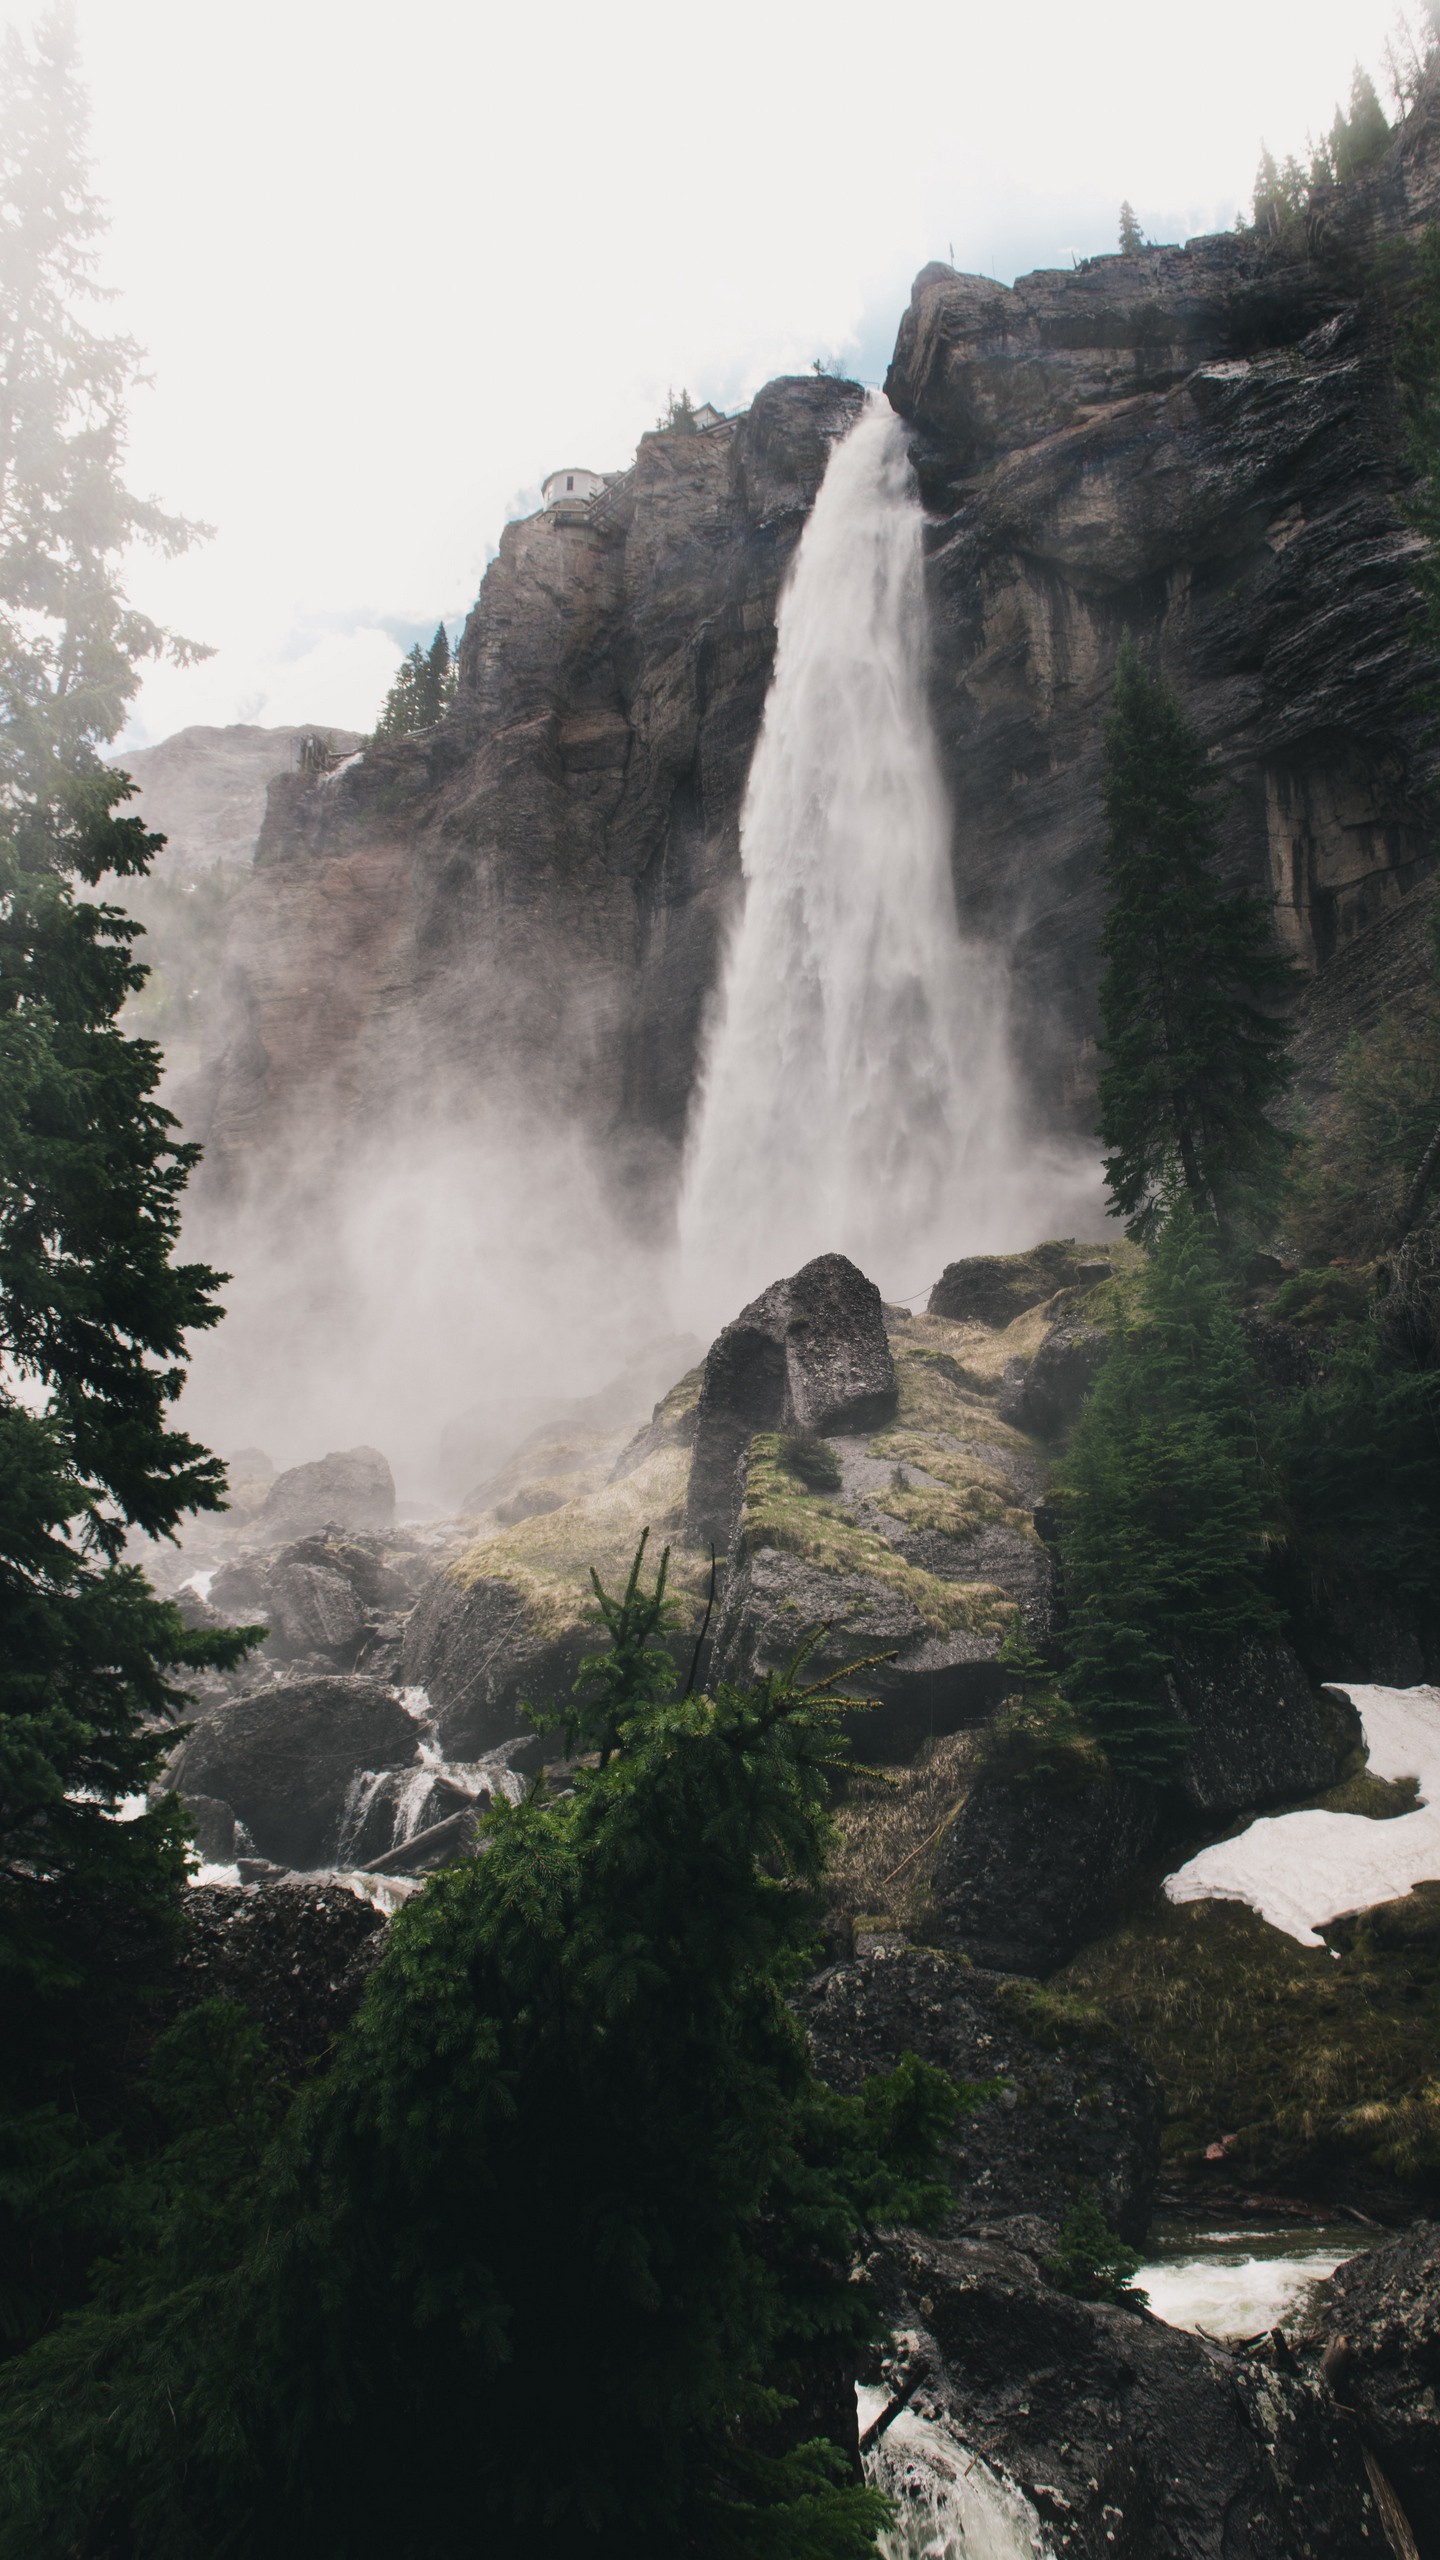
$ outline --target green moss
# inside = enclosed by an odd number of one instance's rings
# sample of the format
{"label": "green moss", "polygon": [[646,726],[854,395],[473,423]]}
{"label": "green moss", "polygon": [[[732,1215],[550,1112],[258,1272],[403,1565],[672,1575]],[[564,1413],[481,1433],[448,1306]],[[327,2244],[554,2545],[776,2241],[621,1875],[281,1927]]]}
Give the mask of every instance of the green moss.
{"label": "green moss", "polygon": [[686,1552],[679,1544],[689,1466],[689,1451],[672,1445],[653,1452],[631,1475],[473,1543],[449,1567],[452,1578],[466,1587],[483,1578],[508,1581],[522,1598],[532,1631],[550,1641],[583,1624],[594,1601],[589,1578],[592,1565],[607,1586],[626,1578],[641,1528],[650,1527],[653,1550],[672,1543],[669,1589],[683,1607],[682,1630],[697,1621],[709,1573],[708,1560]]}
{"label": "green moss", "polygon": [[995,2005],[1037,2042],[1054,2047],[1072,2044],[1113,2041],[1117,2030],[1106,2012],[1091,2002],[1018,1976],[1002,1980],[995,1993]]}
{"label": "green moss", "polygon": [[1162,1899],[1072,1961],[1051,1983],[1050,1991],[1101,2007],[1150,2061],[1164,2085],[1170,2117],[1164,2148],[1171,2161],[1200,2169],[1208,2147],[1223,2141],[1231,2168],[1254,2181],[1322,2180],[1347,2164],[1431,2190],[1440,2179],[1440,1886],[1429,1886],[1354,1923],[1332,1926],[1325,1948],[1304,1948],[1242,1905],[1218,1902],[1173,1907]]}
{"label": "green moss", "polygon": [[768,1547],[798,1556],[823,1570],[875,1580],[904,1597],[933,1631],[943,1633],[963,1629],[986,1636],[1003,1634],[1014,1607],[993,1584],[948,1582],[907,1563],[881,1535],[859,1525],[849,1510],[810,1491],[781,1461],[779,1435],[764,1434],[751,1441],[739,1535],[742,1554]]}

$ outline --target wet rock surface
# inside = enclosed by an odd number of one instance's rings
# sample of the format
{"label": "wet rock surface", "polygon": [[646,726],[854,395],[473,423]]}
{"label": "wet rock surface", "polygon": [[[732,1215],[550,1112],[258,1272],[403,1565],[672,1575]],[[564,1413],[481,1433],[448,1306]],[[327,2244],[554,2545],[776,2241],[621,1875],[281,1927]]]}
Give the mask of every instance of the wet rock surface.
{"label": "wet rock surface", "polygon": [[1121,1906],[1136,1867],[1158,1836],[1162,1811],[1153,1791],[1132,1782],[1105,1779],[1063,1790],[1024,1782],[984,1781],[974,1788],[942,1841],[932,1884],[946,1941],[986,1965],[1023,1974],[1047,1974],[1099,1932]]}
{"label": "wet rock surface", "polygon": [[235,1890],[193,1887],[185,1898],[186,1941],[177,1967],[180,2005],[188,2007],[213,1997],[235,2001],[257,2019],[270,2043],[290,2068],[297,2069],[318,2059],[352,2016],[383,1942],[383,1917],[368,1903],[342,1887],[296,1880]]}
{"label": "wet rock surface", "polygon": [[1170,1680],[1171,1694],[1187,1738],[1176,1783],[1186,1803],[1203,1817],[1261,1807],[1317,1793],[1335,1783],[1362,1734],[1355,1710],[1341,1694],[1314,1688],[1290,1645],[1279,1638],[1210,1647],[1176,1656]]}
{"label": "wet rock surface", "polygon": [[962,2081],[1002,2080],[1003,2091],[959,2123],[944,2164],[961,2220],[974,2226],[1023,2212],[1059,2225],[1080,2193],[1094,2192],[1111,2226],[1138,2241],[1148,2225],[1159,2159],[1162,2101],[1159,2083],[1146,2065],[1099,2021],[1083,2029],[1025,1987],[942,1952],[879,1939],[863,1942],[855,1958],[828,1966],[806,1984],[793,2002],[808,2031],[817,2069],[836,2087],[853,2092],[868,2073],[892,2070],[908,2051]]}
{"label": "wet rock surface", "polygon": [[292,1869],[314,1868],[334,1859],[358,1774],[412,1763],[416,1753],[416,1726],[388,1684],[354,1675],[282,1680],[227,1701],[199,1716],[171,1765],[171,1782],[181,1794],[217,1797],[232,1807],[260,1855]]}
{"label": "wet rock surface", "polygon": [[445,1748],[455,1758],[476,1758],[516,1736],[524,1738],[512,1761],[516,1767],[535,1767],[555,1747],[538,1737],[526,1709],[527,1702],[546,1703],[572,1686],[583,1654],[594,1648],[594,1630],[583,1625],[584,1595],[578,1587],[572,1624],[556,1632],[535,1625],[522,1590],[504,1578],[482,1575],[466,1583],[440,1572],[425,1590],[405,1629],[401,1670],[407,1683],[425,1687]]}
{"label": "wet rock surface", "polygon": [[1007,2236],[939,2237],[898,2233],[869,2262],[899,2336],[892,2371],[923,2364],[926,2377],[911,2399],[917,2413],[949,2422],[959,2439],[1026,2490],[1056,2553],[1105,2560],[1348,2560],[1385,2547],[1358,2445],[1340,2431],[1324,2388],[1296,2372],[1250,2362],[1129,2308],[1073,2299],[1047,2283],[1038,2263],[1047,2240],[1018,2223]]}
{"label": "wet rock surface", "polygon": [[687,1535],[726,1549],[733,1535],[741,1494],[738,1466],[753,1435],[790,1426],[824,1435],[880,1428],[894,1416],[897,1400],[896,1378],[878,1289],[844,1256],[826,1254],[769,1288],[720,1333],[706,1358],[698,1403],[687,1509]]}
{"label": "wet rock surface", "polygon": [[1428,2220],[1387,2244],[1352,2259],[1322,2288],[1310,2322],[1312,2362],[1319,2355],[1337,2405],[1354,2412],[1356,2425],[1396,2491],[1425,2560],[1440,2552],[1440,2224]]}
{"label": "wet rock surface", "polygon": [[1109,1353],[1109,1336],[1097,1325],[1061,1323],[1047,1333],[1034,1358],[1003,1390],[998,1403],[1002,1418],[1048,1442],[1056,1442],[1067,1434]]}

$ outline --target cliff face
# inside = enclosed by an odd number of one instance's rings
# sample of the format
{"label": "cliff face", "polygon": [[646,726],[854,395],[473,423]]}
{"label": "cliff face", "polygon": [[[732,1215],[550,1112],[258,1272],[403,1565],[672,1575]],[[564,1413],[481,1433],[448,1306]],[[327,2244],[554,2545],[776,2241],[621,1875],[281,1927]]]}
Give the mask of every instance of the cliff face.
{"label": "cliff face", "polygon": [[684,1126],[700,1020],[738,867],[738,810],[772,664],[777,593],[830,453],[863,399],[858,386],[814,378],[772,383],[743,418],[693,435],[647,435],[635,463],[589,510],[558,510],[508,525],[462,639],[457,705],[440,730],[382,746],[323,781],[293,774],[275,783],[233,946],[224,1046],[193,1106],[221,1177],[282,1131],[297,1107],[369,1118],[399,1101],[512,1084],[634,1157],[660,1187]]}
{"label": "cliff face", "polygon": [[[929,517],[935,714],[955,815],[955,872],[962,913],[1014,949],[1017,1045],[1041,1125],[1091,1129],[1100,754],[1108,678],[1126,626],[1153,650],[1210,742],[1230,868],[1275,891],[1282,931],[1311,976],[1301,1059],[1322,1082],[1341,1038],[1417,977],[1438,753],[1416,695],[1434,680],[1414,585],[1417,543],[1400,510],[1408,471],[1394,390],[1395,300],[1376,279],[1440,203],[1440,127],[1433,102],[1415,109],[1380,170],[1332,199],[1288,245],[1227,235],[1001,285],[931,266],[917,280],[886,388],[907,422]],[[387,1110],[520,1092],[599,1138],[624,1181],[665,1211],[694,1080],[698,1034],[738,876],[738,812],[772,665],[776,596],[835,439],[857,414],[859,387],[810,377],[771,384],[744,417],[694,436],[654,435],[596,504],[509,525],[463,639],[457,705],[436,732],[377,748],[325,780],[293,774],[274,783],[253,876],[239,900],[222,1034],[187,1111],[222,1185],[297,1120],[371,1127]]]}
{"label": "cliff face", "polygon": [[1377,247],[1421,226],[1433,212],[1437,130],[1418,115],[1369,186],[1336,198],[1329,221],[1289,248],[1228,235],[1022,279],[1013,290],[931,266],[917,279],[886,388],[915,430],[914,452],[932,522],[930,567],[935,639],[934,700],[955,809],[957,889],[967,911],[1013,939],[1029,1063],[1045,1105],[1088,1119],[1100,822],[1098,783],[1106,694],[1116,649],[1128,626],[1184,696],[1211,749],[1229,864],[1276,895],[1281,933],[1315,980],[1306,1011],[1339,1029],[1367,1012],[1414,938],[1405,902],[1428,866],[1436,748],[1414,696],[1432,678],[1413,587],[1417,542],[1396,505],[1407,473],[1394,390],[1394,312],[1372,278]]}

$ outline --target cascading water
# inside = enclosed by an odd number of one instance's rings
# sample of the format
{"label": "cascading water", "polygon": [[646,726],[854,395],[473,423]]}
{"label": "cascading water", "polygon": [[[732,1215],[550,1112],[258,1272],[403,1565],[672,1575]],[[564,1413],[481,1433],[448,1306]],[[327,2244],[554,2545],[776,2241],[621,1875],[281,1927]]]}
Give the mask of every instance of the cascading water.
{"label": "cascading water", "polygon": [[902,423],[877,394],[832,456],[779,610],[775,672],[741,818],[744,908],[730,947],[689,1145],[679,1221],[687,1293],[706,1315],[725,1316],[766,1283],[820,1251],[845,1251],[889,1292],[909,1295],[955,1253],[1010,1242],[1024,1208],[1008,1052],[1003,958],[960,936],[950,866],[950,819],[929,720],[921,510]]}
{"label": "cascading water", "polygon": [[[1013,2482],[1005,2479],[938,2422],[905,2409],[865,2455],[866,2476],[894,2500],[894,2520],[878,2544],[884,2560],[1051,2560],[1051,2550],[1035,2506]],[[860,2391],[862,2423],[873,2413],[869,2401],[883,2401],[883,2393],[868,2394]]]}

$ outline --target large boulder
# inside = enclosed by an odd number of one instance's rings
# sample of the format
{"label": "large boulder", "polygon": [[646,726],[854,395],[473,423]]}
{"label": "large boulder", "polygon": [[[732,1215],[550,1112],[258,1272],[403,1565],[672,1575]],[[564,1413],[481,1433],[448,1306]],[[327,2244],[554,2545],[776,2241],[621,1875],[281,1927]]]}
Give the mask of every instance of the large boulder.
{"label": "large boulder", "polygon": [[1323,2354],[1323,2367],[1338,2403],[1355,2416],[1363,2439],[1400,2500],[1424,2560],[1440,2550],[1440,2226],[1428,2220],[1385,2245],[1349,2260],[1316,2298],[1310,2321],[1313,2352]]}
{"label": "large boulder", "polygon": [[510,1759],[516,1768],[534,1768],[559,1742],[542,1742],[527,1710],[529,1702],[546,1703],[569,1692],[584,1654],[596,1648],[596,1630],[585,1622],[579,1571],[575,1607],[568,1623],[557,1628],[538,1618],[522,1585],[492,1573],[464,1581],[443,1570],[429,1582],[406,1625],[401,1660],[402,1681],[425,1689],[446,1754],[454,1760],[475,1760],[522,1736]]}
{"label": "large boulder", "polygon": [[338,1675],[278,1682],[233,1698],[199,1716],[171,1765],[171,1782],[182,1796],[215,1796],[232,1807],[260,1855],[290,1868],[314,1868],[335,1860],[364,1775],[410,1764],[416,1757],[416,1726],[391,1688],[375,1679]]}
{"label": "large boulder", "polygon": [[971,1791],[944,1837],[934,1871],[933,1892],[941,1912],[946,1943],[997,1970],[1036,1975],[1052,1971],[1117,1913],[1137,1864],[1158,1837],[1162,1805],[1153,1789],[1107,1776],[1066,1788],[1017,1779],[982,1782]]}
{"label": "large boulder", "polygon": [[831,2085],[853,2094],[868,2074],[892,2070],[910,2052],[961,2081],[1003,2080],[1003,2091],[961,2122],[942,2164],[962,2217],[970,2221],[1027,2213],[1060,2223],[1078,2191],[1094,2191],[1111,2226],[1138,2242],[1147,2230],[1158,2166],[1163,2099],[1156,2075],[1101,2020],[949,1954],[881,1936],[860,1941],[855,1958],[827,1966],[804,1986],[793,2003],[805,2024],[817,2068]]}
{"label": "large boulder", "polygon": [[1168,1681],[1177,1716],[1185,1731],[1184,1756],[1175,1781],[1188,1807],[1207,1818],[1308,1796],[1334,1785],[1362,1736],[1356,1710],[1339,1692],[1313,1688],[1291,1646],[1280,1638],[1217,1643],[1178,1652]]}
{"label": "large boulder", "polygon": [[1159,2322],[1142,2309],[1074,2298],[1045,2280],[1047,2227],[1024,2218],[992,2233],[953,2238],[899,2232],[874,2252],[868,2265],[898,2338],[877,2379],[893,2386],[921,2374],[907,2413],[878,2444],[882,2486],[925,2489],[928,2457],[937,2452],[952,2478],[979,2459],[1026,2496],[1035,2514],[1029,2533],[976,2541],[976,2549],[1056,2551],[1081,2560],[1348,2560],[1386,2547],[1358,2445],[1338,2429],[1326,2390],[1272,2350],[1264,2362]]}
{"label": "large boulder", "polygon": [[727,1580],[710,1652],[710,1676],[745,1685],[785,1668],[808,1633],[820,1634],[805,1675],[813,1680],[863,1660],[869,1665],[851,1682],[841,1681],[838,1692],[872,1701],[845,1719],[860,1758],[885,1764],[909,1760],[924,1741],[983,1721],[1004,1695],[1007,1675],[996,1663],[997,1638],[1010,1614],[987,1589],[977,1600],[971,1624],[959,1614],[963,1586],[941,1585],[938,1600],[954,1599],[957,1623],[938,1625],[924,1613],[920,1600],[938,1597],[916,1573],[913,1588],[869,1572],[825,1569],[781,1548],[762,1546],[738,1559]]}
{"label": "large boulder", "polygon": [[295,2070],[320,2058],[351,2016],[383,1942],[383,1919],[372,1905],[344,1887],[284,1880],[239,1890],[196,1887],[185,1897],[185,1931],[178,1959],[178,2005],[184,2009],[218,1996],[246,2008],[264,2029],[267,2041],[286,2065]]}
{"label": "large boulder", "polygon": [[294,1559],[282,1564],[266,1578],[265,1604],[270,1631],[266,1650],[281,1661],[318,1653],[332,1656],[348,1668],[366,1630],[366,1613],[349,1578],[324,1566]]}
{"label": "large boulder", "polygon": [[998,1402],[1002,1418],[1050,1442],[1067,1434],[1109,1353],[1110,1337],[1102,1328],[1081,1323],[1053,1325],[1029,1365],[1016,1364],[1018,1374],[1004,1385]]}
{"label": "large boulder", "polygon": [[288,1469],[276,1476],[251,1524],[256,1535],[274,1543],[334,1524],[354,1531],[383,1532],[394,1520],[396,1494],[389,1464],[380,1451],[364,1445]]}
{"label": "large boulder", "polygon": [[1110,1262],[1100,1249],[1078,1247],[1069,1239],[1045,1242],[1021,1254],[970,1257],[947,1266],[932,1290],[926,1311],[954,1322],[1003,1329],[1025,1311],[1054,1297],[1063,1288],[1089,1287],[1110,1276]]}
{"label": "large boulder", "polygon": [[845,1256],[827,1254],[765,1291],[722,1331],[707,1356],[699,1399],[686,1516],[687,1534],[694,1542],[728,1548],[739,1504],[738,1463],[755,1434],[794,1426],[820,1434],[879,1430],[895,1414],[898,1388],[878,1290]]}

